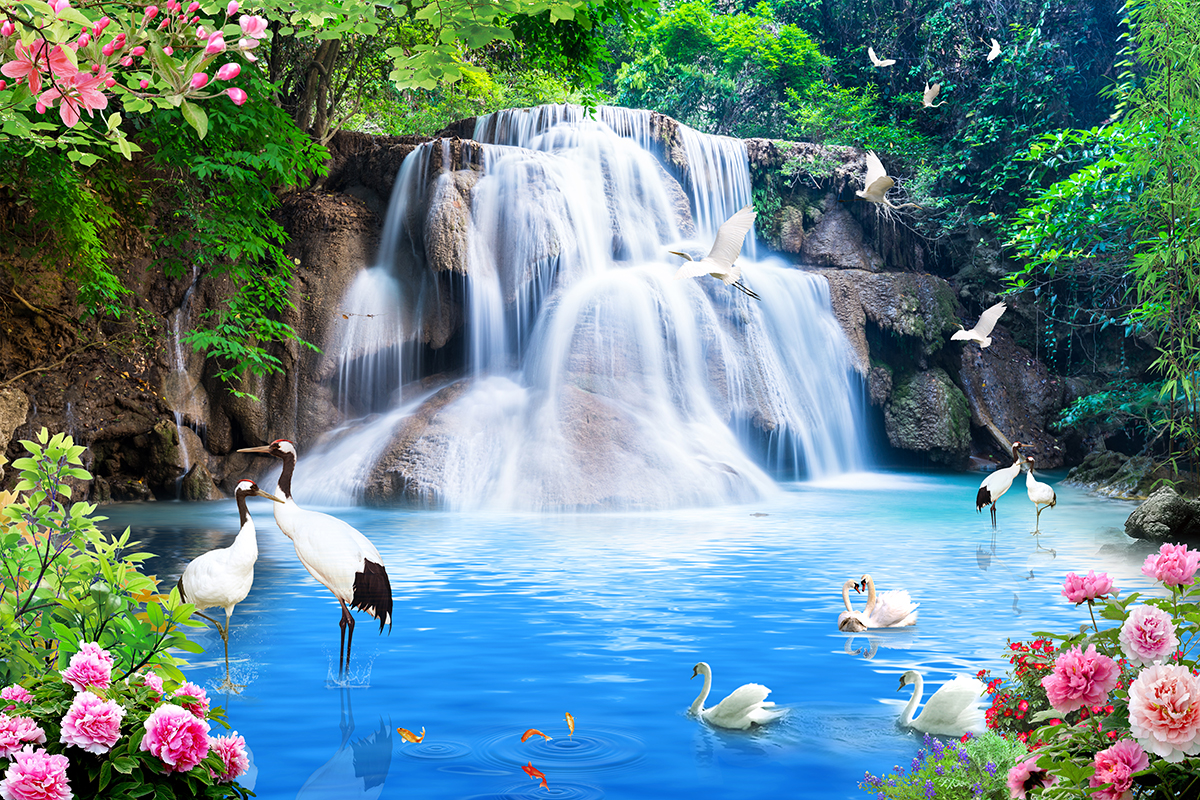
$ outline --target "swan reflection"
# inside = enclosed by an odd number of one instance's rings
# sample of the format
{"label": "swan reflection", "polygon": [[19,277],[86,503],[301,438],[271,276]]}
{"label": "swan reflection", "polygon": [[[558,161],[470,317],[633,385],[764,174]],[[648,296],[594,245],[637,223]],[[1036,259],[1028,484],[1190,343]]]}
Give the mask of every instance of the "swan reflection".
{"label": "swan reflection", "polygon": [[[915,640],[915,632],[910,628],[903,629],[889,629],[878,634],[853,634],[847,637],[844,644],[844,652],[850,655],[860,655],[869,660],[874,658],[880,648],[907,649],[911,648]],[[862,646],[858,646],[860,638],[867,640]]]}
{"label": "swan reflection", "polygon": [[355,729],[351,703],[347,690],[343,689],[339,693],[341,744],[331,758],[306,780],[297,795],[297,800],[373,800],[381,795],[391,762],[393,745],[391,727],[381,719],[376,730],[366,736],[352,740]]}

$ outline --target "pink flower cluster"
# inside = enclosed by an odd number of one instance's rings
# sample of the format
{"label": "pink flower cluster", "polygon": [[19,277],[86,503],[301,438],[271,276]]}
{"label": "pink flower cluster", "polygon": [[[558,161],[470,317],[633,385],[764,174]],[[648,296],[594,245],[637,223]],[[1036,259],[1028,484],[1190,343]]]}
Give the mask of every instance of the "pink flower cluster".
{"label": "pink flower cluster", "polygon": [[1102,705],[1108,694],[1116,685],[1120,672],[1118,665],[1110,658],[1097,652],[1094,645],[1089,645],[1085,652],[1076,646],[1058,656],[1052,673],[1042,678],[1041,683],[1053,708],[1062,713],[1078,709],[1084,706]]}
{"label": "pink flower cluster", "polygon": [[155,709],[143,724],[147,732],[140,743],[140,749],[151,753],[159,758],[164,764],[167,772],[185,772],[191,770],[205,758],[209,751],[208,724],[180,706],[172,704],[164,704]]}
{"label": "pink flower cluster", "polygon": [[1106,573],[1096,574],[1094,570],[1089,570],[1088,576],[1081,577],[1073,573],[1067,573],[1061,594],[1071,602],[1077,605],[1087,601],[1092,601],[1113,591],[1112,581]]}
{"label": "pink flower cluster", "polygon": [[66,773],[69,762],[65,756],[48,754],[43,750],[34,750],[32,746],[27,746],[18,752],[6,771],[4,779],[0,783],[0,796],[5,800],[69,800],[73,797]]}
{"label": "pink flower cluster", "polygon": [[1024,800],[1031,789],[1049,787],[1058,781],[1056,776],[1037,766],[1038,756],[1034,755],[1018,763],[1008,771],[1006,784],[1010,791],[1011,798]]}
{"label": "pink flower cluster", "polygon": [[161,699],[164,691],[164,680],[154,672],[139,672],[127,678],[127,682],[131,682],[135,686],[141,685],[150,688],[156,695],[155,699]]}
{"label": "pink flower cluster", "polygon": [[9,716],[5,714],[0,714],[0,758],[10,758],[24,747],[32,743],[45,743],[46,739],[44,731],[36,725],[35,720],[22,716]]}
{"label": "pink flower cluster", "polygon": [[1154,665],[1144,669],[1129,687],[1129,724],[1133,736],[1142,747],[1170,762],[1178,763],[1186,755],[1200,754],[1200,682],[1185,665]]}
{"label": "pink flower cluster", "polygon": [[1142,568],[1142,573],[1168,586],[1190,585],[1200,565],[1200,552],[1188,550],[1186,545],[1161,544],[1159,553],[1147,557]]}
{"label": "pink flower cluster", "polygon": [[1149,759],[1141,746],[1133,741],[1125,740],[1097,753],[1094,759],[1095,772],[1089,779],[1089,787],[1103,787],[1090,796],[1099,800],[1127,800],[1131,797],[1132,775],[1149,767]]}
{"label": "pink flower cluster", "polygon": [[110,654],[96,643],[86,643],[81,645],[79,651],[72,657],[68,668],[61,671],[64,679],[77,691],[82,691],[91,686],[107,689],[111,680],[111,673],[114,663]]}
{"label": "pink flower cluster", "polygon": [[33,696],[23,687],[18,684],[14,684],[0,690],[0,698],[10,701],[15,704],[7,706],[2,710],[6,712],[16,708],[16,703],[27,704],[33,701]]}
{"label": "pink flower cluster", "polygon": [[244,737],[238,735],[236,730],[230,734],[217,737],[209,737],[210,750],[216,752],[220,757],[224,766],[220,772],[210,771],[211,777],[221,783],[229,783],[245,773],[249,768],[249,762]]}
{"label": "pink flower cluster", "polygon": [[120,737],[120,724],[127,711],[116,701],[103,699],[91,692],[85,691],[78,693],[63,719],[60,740],[63,744],[79,747],[91,753],[100,754],[108,752]]}
{"label": "pink flower cluster", "polygon": [[1119,640],[1122,651],[1133,664],[1140,666],[1147,666],[1165,660],[1173,654],[1179,643],[1171,615],[1156,607],[1148,605],[1138,605],[1131,610],[1119,633]]}
{"label": "pink flower cluster", "polygon": [[199,719],[206,719],[210,707],[210,703],[203,688],[191,682],[186,682],[174,692],[173,697],[181,699],[181,705],[188,710]]}

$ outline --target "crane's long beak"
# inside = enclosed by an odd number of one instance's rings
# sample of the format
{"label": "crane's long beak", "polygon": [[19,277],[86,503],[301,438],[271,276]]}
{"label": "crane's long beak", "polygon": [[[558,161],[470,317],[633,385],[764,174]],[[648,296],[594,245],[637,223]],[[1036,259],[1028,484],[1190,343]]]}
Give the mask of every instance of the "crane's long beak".
{"label": "crane's long beak", "polygon": [[265,492],[260,489],[256,489],[253,493],[257,496],[272,500],[278,503],[284,504],[285,501],[269,493]]}
{"label": "crane's long beak", "polygon": [[676,255],[688,261],[693,261],[692,257],[688,254],[683,252],[677,251],[668,251],[669,255],[670,254]]}
{"label": "crane's long beak", "polygon": [[272,455],[270,445],[238,449],[237,452],[246,453],[258,453]]}

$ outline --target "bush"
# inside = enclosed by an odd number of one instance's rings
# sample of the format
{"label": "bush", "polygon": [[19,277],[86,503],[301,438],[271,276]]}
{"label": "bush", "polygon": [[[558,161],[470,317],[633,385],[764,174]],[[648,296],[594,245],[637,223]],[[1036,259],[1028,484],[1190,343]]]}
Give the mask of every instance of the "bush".
{"label": "bush", "polygon": [[859,786],[866,791],[874,793],[879,800],[929,800],[934,797],[944,800],[1000,800],[1009,796],[1003,781],[1008,767],[1027,752],[1023,745],[989,732],[977,736],[967,733],[960,740],[947,743],[927,733],[924,737],[924,746],[913,759],[909,770],[898,767],[889,776],[877,777],[868,772]]}

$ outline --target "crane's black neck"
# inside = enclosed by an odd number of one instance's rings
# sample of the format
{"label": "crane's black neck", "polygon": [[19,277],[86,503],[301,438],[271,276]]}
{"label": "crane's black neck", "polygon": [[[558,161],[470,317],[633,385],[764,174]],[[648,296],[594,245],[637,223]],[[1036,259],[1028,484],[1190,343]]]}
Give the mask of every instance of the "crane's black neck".
{"label": "crane's black neck", "polygon": [[249,493],[239,489],[235,494],[239,515],[239,529],[244,528],[249,518],[249,515],[246,500]]}
{"label": "crane's black neck", "polygon": [[278,491],[282,494],[285,499],[292,500],[291,486],[291,482],[296,462],[296,455],[284,452],[281,457],[283,463],[282,470],[277,482]]}

